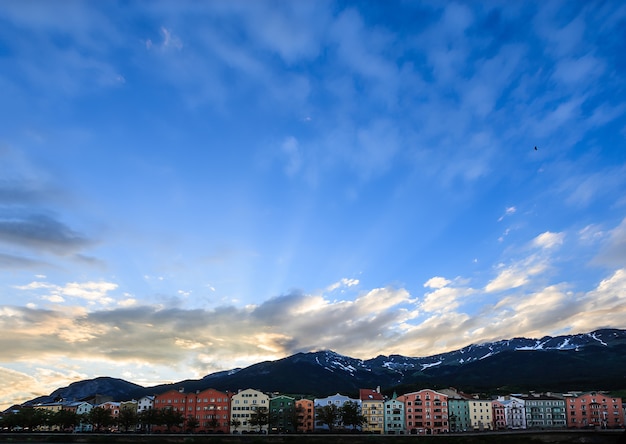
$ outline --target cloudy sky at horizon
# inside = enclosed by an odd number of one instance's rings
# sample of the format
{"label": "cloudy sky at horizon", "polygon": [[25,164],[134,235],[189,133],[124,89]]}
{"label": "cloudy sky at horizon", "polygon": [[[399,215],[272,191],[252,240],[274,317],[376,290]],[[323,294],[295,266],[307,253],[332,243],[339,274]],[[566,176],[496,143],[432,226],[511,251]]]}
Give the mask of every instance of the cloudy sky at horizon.
{"label": "cloudy sky at horizon", "polygon": [[185,379],[323,348],[364,360],[382,354],[426,356],[492,340],[587,332],[600,328],[626,328],[626,5],[619,1],[483,2],[268,1],[152,2],[6,1],[0,2],[0,288],[0,408],[50,392],[73,381],[101,376],[119,377],[145,386]]}

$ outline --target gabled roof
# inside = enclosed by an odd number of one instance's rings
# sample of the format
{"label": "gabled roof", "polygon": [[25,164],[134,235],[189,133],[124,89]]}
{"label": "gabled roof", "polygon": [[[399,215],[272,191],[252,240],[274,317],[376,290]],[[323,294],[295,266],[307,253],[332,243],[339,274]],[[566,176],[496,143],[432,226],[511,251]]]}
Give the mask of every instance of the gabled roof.
{"label": "gabled roof", "polygon": [[359,397],[361,401],[384,401],[384,397],[381,393],[376,390],[370,389],[360,389],[359,392]]}

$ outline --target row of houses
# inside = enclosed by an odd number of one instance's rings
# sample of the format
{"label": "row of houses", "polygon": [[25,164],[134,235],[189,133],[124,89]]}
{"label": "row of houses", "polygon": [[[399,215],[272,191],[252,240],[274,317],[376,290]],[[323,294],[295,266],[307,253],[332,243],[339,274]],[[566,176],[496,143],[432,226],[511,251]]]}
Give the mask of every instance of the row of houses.
{"label": "row of houses", "polygon": [[[623,428],[625,423],[625,413],[622,399],[601,392],[511,395],[488,399],[468,395],[453,389],[434,390],[424,389],[414,392],[386,397],[377,389],[360,389],[358,399],[339,394],[322,398],[295,397],[277,393],[270,394],[254,389],[241,390],[236,393],[210,389],[189,393],[181,389],[126,402],[104,402],[96,405],[109,411],[115,419],[122,409],[131,409],[139,413],[154,409],[169,410],[180,413],[187,423],[194,422],[194,432],[217,433],[245,433],[252,432],[273,433],[306,433],[354,427],[364,432],[383,434],[435,434],[474,431],[529,429],[596,428]],[[343,407],[348,403],[357,406],[361,419],[358,425],[344,424],[339,416],[333,424],[325,423],[320,416],[320,410],[326,406]],[[95,405],[85,402],[61,402],[42,404],[33,407],[54,411],[63,409],[72,410],[79,414],[87,414]],[[80,432],[91,431],[91,425],[81,424],[74,430]],[[258,421],[259,411],[266,415],[266,420]],[[164,426],[155,426],[152,431],[165,431]]]}

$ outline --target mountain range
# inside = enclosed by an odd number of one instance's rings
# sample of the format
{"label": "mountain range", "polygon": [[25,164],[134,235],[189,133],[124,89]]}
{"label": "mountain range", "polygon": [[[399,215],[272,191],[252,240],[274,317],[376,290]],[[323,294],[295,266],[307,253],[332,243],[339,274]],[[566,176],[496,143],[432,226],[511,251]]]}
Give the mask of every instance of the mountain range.
{"label": "mountain range", "polygon": [[453,386],[466,392],[513,393],[523,391],[626,390],[626,330],[614,329],[602,329],[589,333],[551,337],[547,336],[540,339],[517,338],[467,346],[459,350],[426,357],[408,357],[400,355],[382,355],[366,360],[352,358],[328,350],[295,354],[279,360],[262,362],[247,367],[214,373],[197,380],[186,380],[171,384],[145,387],[120,379],[102,377],[73,383],[48,395],[33,399],[25,404],[50,402],[56,399],[93,399],[96,395],[115,400],[137,399],[145,395],[157,394],[173,389],[192,391],[213,388],[224,391],[235,391],[246,388],[254,388],[262,391],[313,395],[319,397],[337,393],[356,394],[359,388],[373,388],[380,386],[385,394],[396,391],[400,394],[427,387],[436,389]]}

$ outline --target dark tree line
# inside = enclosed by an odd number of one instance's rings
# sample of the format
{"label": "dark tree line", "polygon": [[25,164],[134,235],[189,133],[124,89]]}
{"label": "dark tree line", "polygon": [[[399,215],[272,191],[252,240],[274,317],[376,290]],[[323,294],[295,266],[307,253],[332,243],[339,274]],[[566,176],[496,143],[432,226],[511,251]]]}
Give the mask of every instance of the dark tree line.
{"label": "dark tree line", "polygon": [[189,432],[198,427],[198,422],[195,417],[185,418],[182,413],[171,409],[151,409],[137,413],[133,408],[121,408],[117,418],[113,417],[110,410],[100,407],[95,407],[85,414],[79,414],[70,410],[49,411],[44,409],[30,408],[23,408],[18,411],[6,414],[0,420],[0,428],[15,431],[57,430],[66,431],[71,431],[81,424],[91,425],[93,432],[103,432],[115,427],[124,432],[135,431],[139,427],[141,431],[150,432],[153,426],[165,426],[169,432],[176,428],[182,430],[185,423]]}

